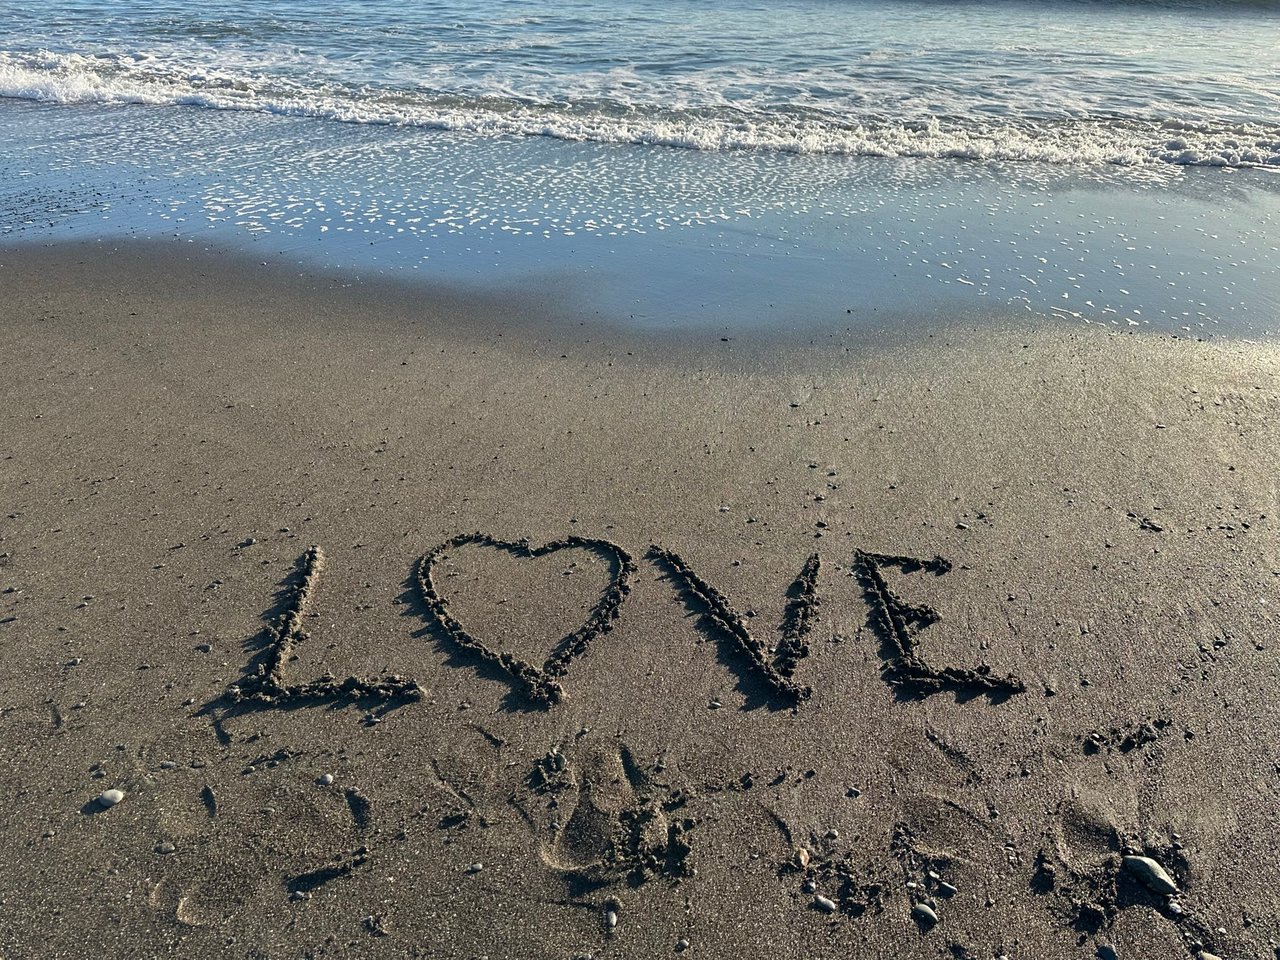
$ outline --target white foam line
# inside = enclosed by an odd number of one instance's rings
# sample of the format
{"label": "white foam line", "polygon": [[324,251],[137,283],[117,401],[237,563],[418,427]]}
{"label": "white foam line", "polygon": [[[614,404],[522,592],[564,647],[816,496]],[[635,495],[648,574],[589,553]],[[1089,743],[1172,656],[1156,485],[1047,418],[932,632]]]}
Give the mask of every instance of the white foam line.
{"label": "white foam line", "polygon": [[849,123],[823,116],[793,116],[771,111],[722,109],[720,117],[674,111],[650,115],[576,111],[572,105],[485,101],[463,105],[444,105],[428,96],[397,94],[394,98],[336,88],[309,90],[283,78],[204,76],[197,81],[188,74],[159,70],[146,61],[65,54],[17,55],[0,51],[0,96],[50,103],[148,104],[249,111],[361,124],[409,126],[493,136],[547,137],[569,141],[664,146],[715,152],[748,150],[800,154],[1124,165],[1139,166],[1163,164],[1280,169],[1280,127],[1257,124],[1212,126],[1173,119],[1144,121],[1065,120],[1058,123],[935,118]]}

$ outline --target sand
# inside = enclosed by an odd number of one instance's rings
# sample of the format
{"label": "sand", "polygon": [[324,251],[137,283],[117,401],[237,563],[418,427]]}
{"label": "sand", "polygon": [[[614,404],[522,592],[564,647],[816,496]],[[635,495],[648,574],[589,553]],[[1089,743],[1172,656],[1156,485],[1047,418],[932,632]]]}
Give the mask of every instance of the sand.
{"label": "sand", "polygon": [[1275,527],[1280,348],[1007,321],[923,327],[908,337],[840,332],[640,334],[560,313],[546,296],[411,289],[170,245],[32,247],[0,252],[0,652],[0,957],[369,957],[1054,958],[1278,955],[1280,753],[1276,625],[1280,586]]}

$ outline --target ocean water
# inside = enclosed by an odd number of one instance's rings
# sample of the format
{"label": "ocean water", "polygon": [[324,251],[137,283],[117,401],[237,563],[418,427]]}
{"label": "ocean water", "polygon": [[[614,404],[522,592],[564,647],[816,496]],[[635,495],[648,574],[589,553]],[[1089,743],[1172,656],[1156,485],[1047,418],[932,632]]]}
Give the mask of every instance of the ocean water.
{"label": "ocean water", "polygon": [[483,285],[538,284],[581,309],[644,323],[791,323],[922,310],[1024,309],[1094,322],[1265,335],[1280,308],[1280,3],[1173,0],[770,0],[540,0],[308,3],[272,0],[200,6],[163,2],[10,2],[0,5],[0,230],[13,240],[70,236],[175,235],[367,270]]}

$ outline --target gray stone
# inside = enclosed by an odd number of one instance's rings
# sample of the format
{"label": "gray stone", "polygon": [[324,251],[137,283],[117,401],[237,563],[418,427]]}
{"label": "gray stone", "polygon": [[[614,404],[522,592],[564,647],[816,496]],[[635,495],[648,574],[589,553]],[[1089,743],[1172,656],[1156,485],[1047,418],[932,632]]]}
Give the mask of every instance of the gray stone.
{"label": "gray stone", "polygon": [[1132,855],[1124,857],[1122,861],[1123,868],[1135,876],[1146,886],[1154,892],[1167,896],[1178,894],[1178,888],[1166,871],[1157,861],[1148,857]]}
{"label": "gray stone", "polygon": [[914,905],[911,911],[911,915],[916,922],[925,927],[930,928],[936,924],[939,918],[933,908],[924,903]]}

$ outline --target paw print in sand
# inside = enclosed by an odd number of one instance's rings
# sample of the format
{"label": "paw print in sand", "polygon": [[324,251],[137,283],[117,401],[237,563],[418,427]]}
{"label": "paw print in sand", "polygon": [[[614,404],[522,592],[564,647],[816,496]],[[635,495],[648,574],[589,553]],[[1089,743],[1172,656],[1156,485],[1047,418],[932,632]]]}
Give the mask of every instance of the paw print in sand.
{"label": "paw print in sand", "polygon": [[564,877],[572,889],[584,891],[624,882],[637,887],[653,876],[675,880],[692,874],[690,833],[698,821],[688,813],[690,798],[686,793],[656,779],[661,770],[644,771],[627,745],[578,741],[567,755],[554,747],[534,766],[518,804],[538,837],[541,860]]}

